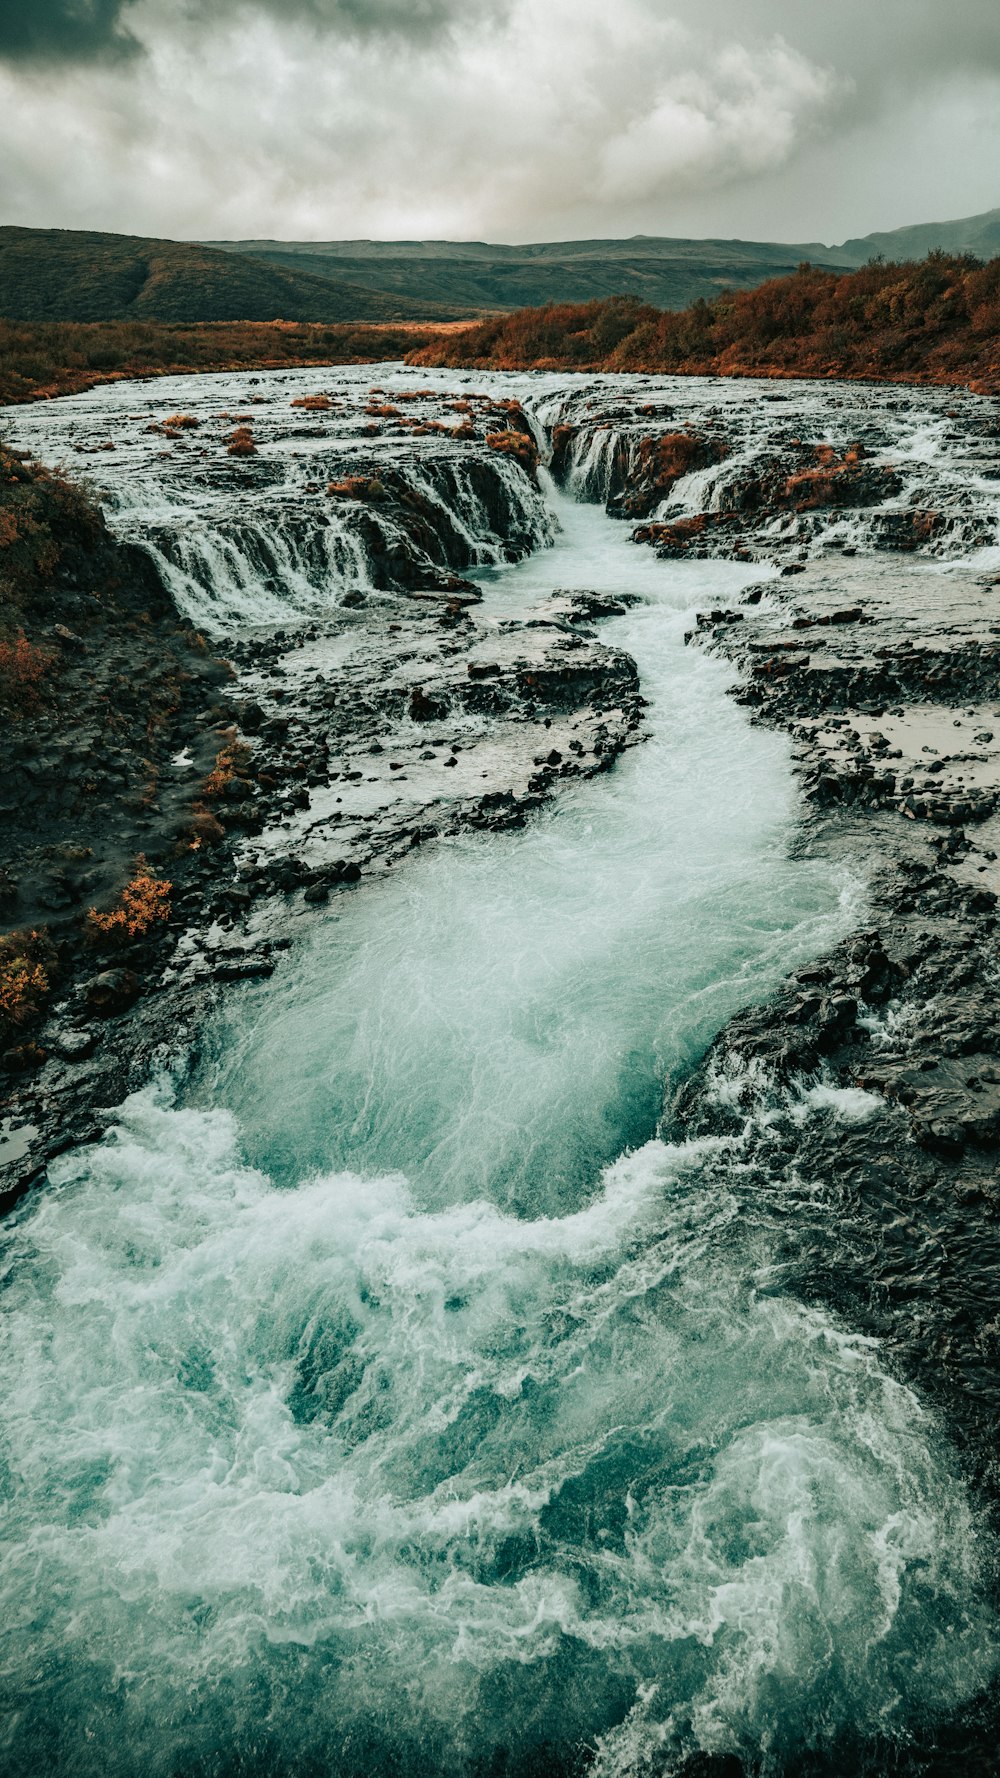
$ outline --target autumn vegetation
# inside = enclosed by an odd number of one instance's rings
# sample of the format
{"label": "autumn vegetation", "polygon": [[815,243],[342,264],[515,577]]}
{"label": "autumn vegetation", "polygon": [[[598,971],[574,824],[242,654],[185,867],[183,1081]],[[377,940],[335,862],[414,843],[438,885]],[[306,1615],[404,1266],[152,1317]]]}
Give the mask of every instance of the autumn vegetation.
{"label": "autumn vegetation", "polygon": [[251,426],[245,424],[235,427],[232,433],[227,436],[228,454],[232,456],[246,457],[256,454],[256,444]]}
{"label": "autumn vegetation", "polygon": [[9,639],[0,634],[0,710],[15,718],[37,707],[45,678],[53,662],[52,652],[33,643],[19,630]]}
{"label": "autumn vegetation", "polygon": [[102,941],[146,937],[157,925],[169,919],[171,881],[156,878],[147,870],[145,858],[137,858],[135,873],[122,891],[117,906],[106,913],[92,908],[88,916],[88,925],[93,939]]}
{"label": "autumn vegetation", "polygon": [[[0,404],[30,401],[84,390],[105,382],[186,373],[356,363],[402,358],[408,350],[433,338],[435,324],[364,325],[276,322],[182,323],[131,320],[85,323],[63,322],[23,322],[0,320]],[[302,405],[329,406],[327,399]]]}
{"label": "autumn vegetation", "polygon": [[677,311],[658,310],[627,296],[583,304],[555,304],[501,316],[429,341],[410,353],[410,363],[438,367],[735,375],[864,378],[963,384],[989,393],[1000,389],[1000,259],[981,262],[971,257],[933,253],[920,263],[872,263],[845,275],[804,263],[795,274]]}
{"label": "autumn vegetation", "polygon": [[206,778],[202,787],[203,797],[216,798],[224,794],[228,786],[238,777],[245,777],[253,756],[247,743],[234,740],[218,752],[213,768]]}
{"label": "autumn vegetation", "polygon": [[38,1017],[49,994],[57,957],[47,934],[44,930],[17,930],[0,936],[0,1048],[4,1048],[18,1037],[24,1028]]}

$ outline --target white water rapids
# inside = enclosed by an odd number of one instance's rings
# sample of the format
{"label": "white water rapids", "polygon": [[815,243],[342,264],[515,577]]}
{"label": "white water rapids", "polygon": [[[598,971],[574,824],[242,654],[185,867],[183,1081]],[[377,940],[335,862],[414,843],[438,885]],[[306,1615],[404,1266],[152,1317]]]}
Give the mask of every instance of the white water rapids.
{"label": "white water rapids", "polygon": [[[569,789],[524,831],[448,840],[333,909],[270,984],[231,996],[192,1081],[161,1084],[130,1101],[106,1142],[58,1161],[50,1183],[3,1228],[5,1321],[0,1371],[6,1442],[1,1590],[6,1773],[159,1778],[556,1772],[585,1755],[598,1775],[677,1770],[692,1753],[733,1755],[758,1771],[781,1773],[812,1751],[910,1739],[978,1693],[995,1669],[977,1529],[946,1439],[911,1391],[885,1372],[874,1344],[776,1290],[741,1215],[738,1143],[728,1194],[702,1179],[705,1142],[670,1148],[653,1133],[664,1077],[683,1071],[730,1012],[829,942],[857,912],[853,880],[790,854],[796,808],[785,741],[751,726],[726,694],[726,669],[682,642],[694,608],[734,598],[747,575],[729,563],[662,564],[602,514],[551,497],[562,526],[552,549],[486,576],[485,621],[528,611],[556,585],[640,595],[636,607],[601,630],[638,661],[650,735],[607,775]],[[810,1115],[864,1117],[865,1096],[820,1090],[802,1101]]]}

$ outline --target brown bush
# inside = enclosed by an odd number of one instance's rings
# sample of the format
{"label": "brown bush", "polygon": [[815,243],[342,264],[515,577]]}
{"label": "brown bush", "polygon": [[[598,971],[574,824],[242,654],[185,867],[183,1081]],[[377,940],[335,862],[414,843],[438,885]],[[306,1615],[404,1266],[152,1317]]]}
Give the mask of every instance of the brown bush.
{"label": "brown bush", "polygon": [[17,1032],[41,1014],[50,990],[56,955],[45,930],[17,930],[0,937],[0,1047],[6,1047]]}
{"label": "brown bush", "polygon": [[704,534],[708,521],[707,515],[701,513],[671,522],[659,521],[638,527],[632,534],[632,540],[637,543],[650,543],[660,547],[678,551],[686,550],[692,542]]}
{"label": "brown bush", "polygon": [[204,803],[196,803],[193,811],[188,830],[189,836],[187,843],[188,849],[197,850],[209,847],[221,841],[225,835],[225,830],[215,815]]}
{"label": "brown bush", "polygon": [[291,399],[291,407],[312,411],[326,411],[332,409],[336,405],[327,394],[316,394]]}
{"label": "brown bush", "polygon": [[513,430],[487,432],[485,442],[490,449],[515,458],[529,473],[533,473],[537,467],[538,457],[537,447],[529,434]]}
{"label": "brown bush", "polygon": [[329,496],[349,498],[358,500],[381,497],[384,491],[381,483],[368,477],[360,476],[352,476],[328,483],[326,491]]}
{"label": "brown bush", "polygon": [[794,274],[679,311],[660,311],[629,296],[582,304],[555,304],[496,317],[470,328],[439,335],[409,355],[409,363],[503,369],[546,368],[656,373],[873,378],[967,384],[988,394],[1000,390],[1000,261],[933,253],[920,263],[873,263],[845,274],[805,264]]}
{"label": "brown bush", "polygon": [[109,912],[101,912],[91,907],[87,918],[88,932],[92,938],[102,940],[146,936],[156,925],[169,920],[171,881],[154,878],[146,868],[145,860],[140,854],[135,874],[121,892],[118,906]]}
{"label": "brown bush", "polygon": [[163,427],[175,430],[187,430],[197,428],[200,424],[199,417],[184,413],[178,413],[165,418],[162,423]]}
{"label": "brown bush", "polygon": [[228,435],[228,454],[233,456],[246,457],[256,454],[257,448],[251,427],[247,425],[240,425],[235,428],[232,433]]}
{"label": "brown bush", "polygon": [[19,716],[34,710],[39,703],[40,688],[55,659],[54,654],[30,642],[21,631],[10,641],[0,639],[0,701],[10,714]]}

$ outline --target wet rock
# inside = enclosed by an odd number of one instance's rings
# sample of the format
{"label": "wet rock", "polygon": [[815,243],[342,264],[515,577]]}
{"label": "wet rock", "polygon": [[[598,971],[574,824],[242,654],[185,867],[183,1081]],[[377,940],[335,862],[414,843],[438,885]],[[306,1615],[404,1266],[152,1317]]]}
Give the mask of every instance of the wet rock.
{"label": "wet rock", "polygon": [[114,967],[103,971],[84,984],[84,994],[87,1006],[101,1018],[111,1017],[126,1011],[134,1002],[142,989],[139,977],[130,968]]}
{"label": "wet rock", "polygon": [[409,714],[412,720],[419,722],[440,721],[447,715],[447,708],[444,703],[426,695],[420,685],[412,687],[409,703]]}
{"label": "wet rock", "polygon": [[51,1047],[63,1060],[72,1062],[83,1061],[93,1053],[98,1041],[97,1033],[87,1029],[60,1028],[49,1039]]}

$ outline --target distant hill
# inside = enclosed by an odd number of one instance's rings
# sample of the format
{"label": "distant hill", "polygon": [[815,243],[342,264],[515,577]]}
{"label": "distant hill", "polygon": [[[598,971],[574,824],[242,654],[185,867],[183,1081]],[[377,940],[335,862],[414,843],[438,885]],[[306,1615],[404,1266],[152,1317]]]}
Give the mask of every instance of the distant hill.
{"label": "distant hill", "polygon": [[193,324],[212,322],[384,323],[468,319],[554,303],[579,303],[628,296],[659,309],[674,310],[790,275],[804,262],[844,272],[880,255],[891,260],[920,259],[933,249],[988,258],[1000,252],[1000,209],[976,217],[873,234],[830,247],[820,244],[642,236],[516,245],[450,241],[181,242],[97,232],[0,227],[0,318],[29,322],[112,322],[124,320]]}
{"label": "distant hill", "polygon": [[914,225],[847,241],[836,251],[858,266],[877,254],[889,260],[919,260],[935,249],[954,255],[969,254],[987,260],[1000,255],[1000,208],[976,216],[949,222]]}
{"label": "distant hill", "polygon": [[442,305],[451,312],[506,311],[553,302],[584,302],[627,294],[660,308],[680,309],[701,298],[710,301],[725,289],[752,289],[766,280],[791,274],[804,261],[841,270],[854,269],[878,254],[891,259],[921,259],[933,249],[988,258],[1000,253],[1000,210],[943,224],[928,224],[857,238],[839,245],[644,236],[514,245],[480,242],[355,240],[300,242],[261,239],[210,243],[213,247],[274,265],[393,293],[398,299]]}
{"label": "distant hill", "polygon": [[376,288],[414,303],[434,304],[465,314],[504,311],[556,301],[588,301],[627,293],[659,307],[680,308],[702,297],[710,299],[726,288],[752,288],[767,278],[791,273],[804,258],[849,267],[820,244],[794,245],[726,240],[691,240],[639,236],[621,240],[590,240],[519,245],[437,241],[403,242],[282,242],[261,240],[211,243],[213,247],[283,268]]}
{"label": "distant hill", "polygon": [[0,227],[0,318],[21,321],[77,321],[155,320],[187,323],[284,320],[301,322],[390,321],[468,316],[468,306],[430,314],[425,300],[367,288],[358,280],[313,275],[310,271],[192,244],[106,233]]}

